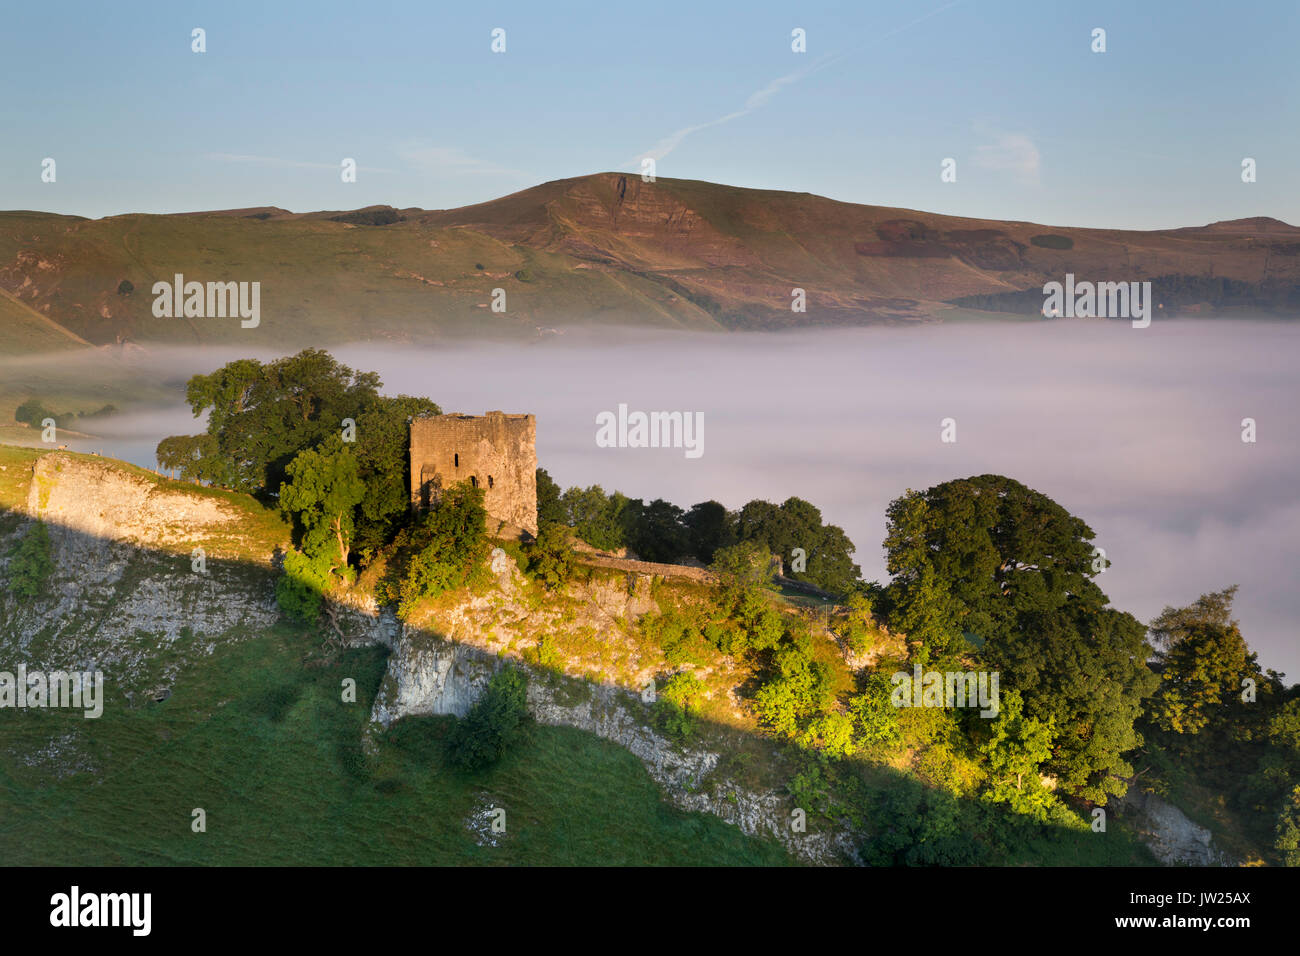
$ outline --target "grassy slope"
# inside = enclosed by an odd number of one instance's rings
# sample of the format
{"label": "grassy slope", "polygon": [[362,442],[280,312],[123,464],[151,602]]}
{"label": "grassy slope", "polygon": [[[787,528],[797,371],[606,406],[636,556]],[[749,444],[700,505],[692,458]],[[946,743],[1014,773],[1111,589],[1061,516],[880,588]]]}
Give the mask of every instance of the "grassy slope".
{"label": "grassy slope", "polygon": [[35,311],[6,291],[0,288],[0,327],[3,331],[3,344],[0,348],[0,354],[9,355],[63,351],[84,347],[89,344],[63,327]]}
{"label": "grassy slope", "polygon": [[[13,863],[424,864],[496,863],[769,864],[792,862],[774,841],[749,839],[712,816],[680,813],[667,804],[637,758],[623,749],[577,729],[539,728],[534,742],[488,773],[464,777],[443,765],[438,741],[451,722],[447,717],[399,720],[381,740],[377,760],[364,760],[359,746],[370,703],[385,668],[381,648],[355,650],[333,663],[319,657],[320,637],[283,625],[204,654],[182,644],[167,651],[188,661],[166,702],[130,704],[110,691],[104,716],[94,722],[58,711],[0,711],[0,856]],[[792,772],[792,751],[755,733],[752,716],[738,721],[721,706],[705,710],[701,741],[721,752],[724,772],[748,786],[781,787]],[[1016,849],[1014,863],[1053,865],[1120,865],[1150,862],[1145,852],[1116,824],[1105,839],[1088,833],[1043,832]],[[256,550],[281,542],[284,529],[277,519],[245,496],[179,485],[123,463],[111,463],[149,480],[246,507],[247,574],[266,575],[252,565]],[[3,512],[25,502],[36,450],[0,446],[0,534],[12,531],[17,519]],[[472,812],[490,803],[507,808],[508,836],[499,847],[478,847],[463,823]],[[594,633],[563,625],[555,630],[557,650],[577,661],[605,667]],[[873,792],[900,785],[906,768],[854,760],[852,768]],[[357,679],[359,702],[344,705],[338,689],[344,676]],[[192,808],[207,810],[208,832],[199,836],[189,829]],[[148,555],[124,579],[148,573],[166,555]],[[70,776],[50,748],[77,754]],[[715,676],[729,686],[730,668],[715,660]],[[689,599],[690,586],[670,590]]]}
{"label": "grassy slope", "polygon": [[[1300,231],[1281,223],[1245,221],[1220,227],[1146,232],[1068,228],[964,218],[839,202],[816,196],[669,179],[646,185],[638,177],[607,173],[548,183],[475,206],[443,211],[406,210],[408,221],[377,227],[331,222],[327,212],[256,219],[241,214],[129,215],[97,220],[28,212],[0,212],[0,284],[75,334],[98,344],[128,339],[183,344],[222,342],[286,348],[359,340],[427,342],[448,335],[528,337],[541,328],[590,322],[716,329],[935,318],[953,298],[1037,289],[1068,271],[1095,279],[1182,276],[1274,283],[1274,291],[1300,283]],[[152,284],[180,273],[190,279],[262,282],[262,326],[246,331],[233,319],[153,318]],[[15,326],[11,349],[27,352],[42,347],[29,315],[20,320],[0,314],[0,329]],[[1031,242],[1046,232],[1070,237],[1074,247],[1064,251]],[[797,285],[809,293],[808,313],[790,313],[790,290]],[[900,221],[925,231],[925,241],[895,243]],[[487,309],[496,287],[507,291],[506,314]],[[135,284],[129,296],[116,293],[123,278]]]}
{"label": "grassy slope", "polygon": [[[792,862],[774,841],[749,839],[714,817],[678,812],[665,803],[637,758],[621,748],[575,729],[537,728],[535,740],[489,772],[466,776],[443,766],[438,739],[450,725],[450,718],[402,720],[382,739],[377,764],[367,765],[358,746],[372,696],[383,673],[384,658],[377,648],[351,652],[330,665],[305,665],[318,641],[283,627],[197,661],[167,700],[131,710],[113,706],[95,724],[59,712],[6,713],[0,757],[0,849],[9,864],[430,865],[648,865],[772,865]],[[56,780],[49,765],[25,766],[29,756],[65,733],[84,737],[96,772]],[[498,847],[479,846],[463,821],[488,804],[506,808],[507,832]],[[340,702],[341,678],[356,678],[360,690],[358,703]],[[207,833],[193,834],[190,815],[196,806],[207,813]]]}
{"label": "grassy slope", "polygon": [[[537,728],[535,742],[489,772],[468,777],[443,766],[438,741],[451,719],[410,719],[398,723],[381,741],[377,762],[362,760],[359,741],[385,664],[382,649],[359,649],[330,664],[318,658],[319,637],[279,626],[208,655],[184,648],[188,663],[169,700],[132,707],[110,692],[103,716],[93,722],[63,711],[0,711],[0,858],[11,864],[305,864],[327,865],[580,864],[785,865],[792,862],[775,841],[750,839],[712,816],[679,812],[666,803],[636,756],[593,735],[564,728]],[[30,484],[32,464],[44,451],[0,445],[0,535],[14,530]],[[243,496],[176,484],[124,463],[115,464],[144,478],[247,507],[248,517],[239,537],[249,546],[279,544],[283,529],[275,516]],[[463,821],[487,801],[507,809],[507,835],[499,847],[478,847]],[[62,760],[42,758],[52,745],[77,753],[72,775],[62,776]],[[357,679],[359,703],[342,704],[339,689],[343,676]],[[189,829],[194,806],[208,811],[208,832],[199,836]]]}
{"label": "grassy slope", "polygon": [[[577,319],[617,322],[639,315],[666,325],[713,326],[699,310],[668,309],[669,293],[635,276],[582,269],[569,257],[509,245],[472,230],[436,228],[415,222],[373,228],[311,219],[267,222],[228,216],[124,216],[95,221],[34,223],[27,232],[16,227],[13,213],[0,213],[0,263],[15,261],[20,253],[36,253],[52,268],[27,270],[42,289],[38,300],[69,329],[97,343],[112,342],[119,333],[133,340],[187,345],[218,342],[284,347],[356,340],[425,341],[447,334],[472,334],[480,337],[533,335],[538,325]],[[261,325],[255,329],[242,329],[238,319],[155,318],[152,314],[152,284],[178,274],[197,281],[257,281],[261,283]],[[489,307],[495,287],[507,290],[507,313],[492,313]],[[129,296],[116,293],[123,278],[136,287]]]}

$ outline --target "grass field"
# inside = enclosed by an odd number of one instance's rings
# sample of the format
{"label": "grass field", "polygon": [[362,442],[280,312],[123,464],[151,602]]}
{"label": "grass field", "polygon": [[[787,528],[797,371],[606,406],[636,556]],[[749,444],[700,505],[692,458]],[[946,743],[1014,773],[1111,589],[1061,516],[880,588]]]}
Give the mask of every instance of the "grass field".
{"label": "grass field", "polygon": [[[332,664],[312,659],[316,640],[288,628],[279,628],[202,659],[177,683],[169,700],[130,708],[111,697],[98,721],[58,711],[4,711],[0,719],[0,856],[9,865],[64,864],[311,865],[779,865],[793,862],[774,841],[751,839],[714,817],[677,811],[665,802],[637,758],[621,748],[578,730],[537,727],[532,741],[490,771],[468,776],[443,766],[440,740],[453,718],[406,718],[384,735],[373,759],[361,752],[362,729],[385,665],[382,650],[351,651]],[[465,822],[489,805],[506,810],[506,833],[493,836],[500,845],[480,845]],[[53,740],[78,753],[73,765],[96,770],[59,778],[62,761],[44,760]],[[357,679],[358,702],[341,702],[342,678]],[[206,833],[191,831],[193,809],[206,811]]]}

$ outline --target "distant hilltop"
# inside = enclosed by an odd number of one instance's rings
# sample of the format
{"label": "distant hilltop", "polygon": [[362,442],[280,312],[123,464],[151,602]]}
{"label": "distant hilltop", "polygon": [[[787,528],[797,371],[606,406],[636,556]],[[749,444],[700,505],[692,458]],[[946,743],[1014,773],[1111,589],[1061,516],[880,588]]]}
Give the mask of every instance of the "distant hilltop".
{"label": "distant hilltop", "polygon": [[[954,217],[903,209],[845,203],[809,194],[739,188],[703,182],[603,173],[546,183],[496,200],[451,210],[387,207],[296,214],[275,206],[170,215],[125,215],[96,220],[36,212],[0,212],[0,333],[20,351],[128,343],[241,344],[288,348],[354,341],[421,343],[449,336],[531,336],[577,324],[744,330],[934,321],[978,311],[1042,317],[1042,286],[1069,273],[1090,281],[1149,281],[1164,314],[1300,316],[1300,228],[1265,216],[1157,231],[1086,229]],[[223,318],[155,316],[150,289],[177,274],[198,282],[260,282],[262,320],[255,330]]]}

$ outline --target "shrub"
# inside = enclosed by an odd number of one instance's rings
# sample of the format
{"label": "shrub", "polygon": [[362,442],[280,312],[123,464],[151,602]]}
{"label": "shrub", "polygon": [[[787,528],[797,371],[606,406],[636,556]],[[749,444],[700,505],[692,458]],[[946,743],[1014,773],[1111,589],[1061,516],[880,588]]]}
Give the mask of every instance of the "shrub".
{"label": "shrub", "polygon": [[285,554],[283,574],[276,582],[276,596],[278,605],[285,614],[297,621],[307,624],[313,624],[321,613],[324,592],[329,588],[331,576],[329,557],[312,558],[294,549]]}
{"label": "shrub", "polygon": [[527,705],[527,675],[515,667],[505,667],[492,677],[483,696],[454,727],[447,739],[447,755],[449,762],[463,770],[474,771],[486,768],[498,762],[504,754],[527,738],[532,721]]}
{"label": "shrub", "polygon": [[705,664],[706,638],[693,614],[671,607],[660,614],[650,613],[643,616],[640,623],[643,633],[663,650],[666,662],[671,666],[679,666],[683,664]]}
{"label": "shrub", "polygon": [[35,428],[40,428],[45,418],[52,418],[56,420],[61,417],[47,407],[38,399],[32,398],[19,405],[15,411],[14,416],[15,420]]}
{"label": "shrub", "polygon": [[9,565],[9,574],[12,590],[19,597],[30,600],[40,596],[53,570],[53,563],[48,529],[43,522],[36,522],[27,532],[15,550]]}
{"label": "shrub", "polygon": [[488,551],[482,489],[461,483],[443,492],[442,499],[413,526],[400,533],[395,542],[394,556],[389,562],[386,575],[376,590],[381,599],[398,605],[398,615],[405,618],[417,602],[466,585],[475,571],[482,568]]}
{"label": "shrub", "polygon": [[1067,250],[1072,249],[1074,244],[1072,239],[1068,237],[1054,234],[1044,234],[1031,237],[1030,242],[1036,246],[1058,250]]}
{"label": "shrub", "polygon": [[876,631],[875,623],[872,615],[873,605],[870,597],[860,591],[852,593],[847,600],[847,611],[841,632],[846,644],[853,653],[860,654],[870,650],[874,642]]}
{"label": "shrub", "polygon": [[546,524],[539,528],[537,538],[525,548],[528,572],[550,589],[558,587],[568,581],[572,574],[575,564],[573,553],[569,545],[565,528],[556,524]]}
{"label": "shrub", "polygon": [[696,717],[698,701],[702,697],[704,689],[702,682],[691,673],[679,673],[671,676],[659,690],[652,714],[652,723],[663,735],[682,743],[694,733],[697,723]]}

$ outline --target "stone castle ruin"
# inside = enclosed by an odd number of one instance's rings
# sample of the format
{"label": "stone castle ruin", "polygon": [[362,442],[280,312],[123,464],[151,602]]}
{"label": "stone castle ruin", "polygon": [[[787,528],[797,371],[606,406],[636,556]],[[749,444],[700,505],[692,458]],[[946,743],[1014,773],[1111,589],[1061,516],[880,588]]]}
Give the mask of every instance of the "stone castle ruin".
{"label": "stone castle ruin", "polygon": [[534,536],[537,532],[536,457],[535,444],[536,424],[534,415],[491,411],[480,417],[458,413],[414,418],[410,426],[410,485],[412,505],[426,509],[439,500],[442,491],[463,480],[483,490],[490,532],[497,532],[500,522],[507,526],[502,531],[525,531]]}

